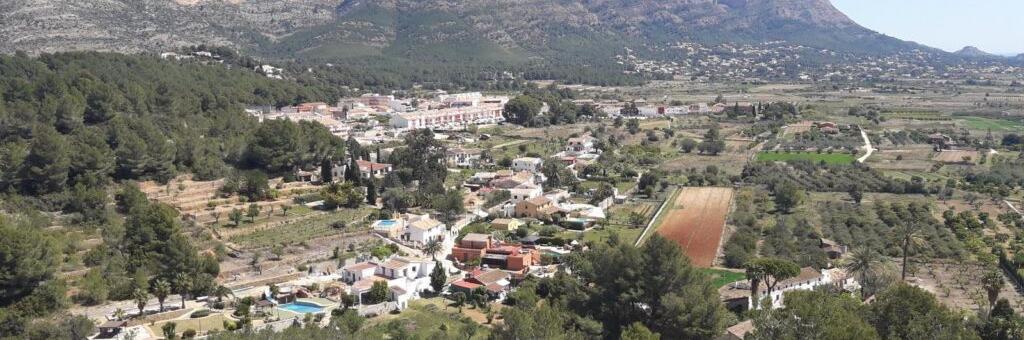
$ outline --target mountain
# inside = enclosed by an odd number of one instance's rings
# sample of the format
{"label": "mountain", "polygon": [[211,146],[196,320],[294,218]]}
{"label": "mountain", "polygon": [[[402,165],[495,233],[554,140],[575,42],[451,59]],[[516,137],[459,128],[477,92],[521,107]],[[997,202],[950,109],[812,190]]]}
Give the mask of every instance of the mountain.
{"label": "mountain", "polygon": [[[7,0],[0,2],[0,53],[21,50],[33,53],[73,50],[105,50],[125,52],[160,52],[200,44],[235,47],[249,54],[270,58],[367,65],[393,65],[398,68],[426,65],[477,65],[484,71],[487,65],[524,65],[543,64],[554,69],[584,68],[615,69],[615,58],[627,50],[642,57],[666,53],[664,47],[684,42],[757,44],[782,41],[788,44],[867,55],[887,55],[907,51],[932,49],[877,33],[857,24],[825,0],[367,0]],[[425,68],[415,72],[436,72],[436,68]]]}
{"label": "mountain", "polygon": [[1000,56],[986,52],[976,47],[972,46],[967,46],[953,53],[956,55],[969,58],[1001,58]]}

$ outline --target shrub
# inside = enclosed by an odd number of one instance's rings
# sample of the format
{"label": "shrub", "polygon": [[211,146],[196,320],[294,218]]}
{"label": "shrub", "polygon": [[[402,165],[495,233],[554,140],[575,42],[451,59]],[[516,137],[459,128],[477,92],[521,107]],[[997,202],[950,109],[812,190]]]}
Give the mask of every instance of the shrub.
{"label": "shrub", "polygon": [[211,314],[211,311],[206,309],[201,309],[194,312],[190,315],[190,318],[200,318],[208,316]]}
{"label": "shrub", "polygon": [[186,329],[182,334],[182,338],[185,339],[190,339],[194,338],[197,334],[197,331],[193,329]]}

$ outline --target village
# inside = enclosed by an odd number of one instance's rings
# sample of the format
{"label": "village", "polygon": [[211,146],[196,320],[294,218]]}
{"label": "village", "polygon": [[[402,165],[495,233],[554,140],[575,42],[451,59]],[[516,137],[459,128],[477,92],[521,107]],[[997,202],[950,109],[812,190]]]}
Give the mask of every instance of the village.
{"label": "village", "polygon": [[[277,109],[254,108],[247,111],[262,121],[281,119],[318,122],[338,136],[358,142],[365,157],[296,170],[288,177],[268,180],[277,196],[270,201],[246,203],[245,197],[221,195],[227,180],[204,182],[182,177],[167,184],[143,183],[139,187],[152,200],[176,207],[194,231],[224,245],[217,296],[179,296],[180,304],[171,302],[173,297],[86,307],[84,313],[102,321],[100,338],[159,338],[169,327],[197,335],[246,327],[281,330],[297,323],[325,324],[346,309],[370,318],[401,312],[423,300],[461,305],[473,300],[486,307],[487,323],[505,298],[524,280],[550,277],[561,270],[565,259],[588,248],[594,241],[620,238],[639,244],[656,232],[672,239],[676,220],[691,220],[712,225],[696,227],[707,242],[704,250],[695,245],[685,251],[717,279],[723,303],[736,313],[754,308],[750,286],[740,270],[721,268],[721,250],[730,200],[718,200],[699,192],[666,190],[666,183],[648,183],[649,176],[631,169],[616,170],[630,174],[604,185],[595,169],[609,140],[591,127],[577,126],[556,138],[529,137],[523,128],[502,126],[509,97],[464,93],[438,95],[432,100],[405,100],[374,94],[344,99],[334,106],[323,103],[309,103]],[[395,166],[386,162],[406,134],[422,129],[434,130],[433,139],[446,146],[444,161],[452,189],[460,192],[458,213],[403,205],[396,196],[361,193],[369,201],[331,210],[317,193],[356,180],[368,183],[394,177]],[[607,120],[620,120],[625,111],[630,119],[657,131],[675,116],[722,114],[727,110],[757,115],[763,104],[704,103],[679,106],[581,100],[579,105],[592,105],[607,113]],[[835,265],[825,269],[803,268],[798,275],[775,284],[769,292],[773,307],[781,307],[784,292],[826,286],[856,292],[858,282]],[[718,203],[722,207],[705,220],[704,212],[685,213],[671,201],[676,198]],[[848,248],[823,238],[820,247],[834,260],[840,260]],[[835,123],[812,124],[824,133],[840,133]]]}

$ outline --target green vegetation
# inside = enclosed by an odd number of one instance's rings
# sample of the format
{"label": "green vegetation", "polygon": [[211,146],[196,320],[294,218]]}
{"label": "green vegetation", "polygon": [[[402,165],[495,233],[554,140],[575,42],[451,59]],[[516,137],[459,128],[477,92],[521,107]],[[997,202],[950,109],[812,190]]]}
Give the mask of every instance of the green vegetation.
{"label": "green vegetation", "polygon": [[775,152],[765,151],[757,154],[756,160],[761,161],[794,161],[799,160],[815,162],[824,162],[827,164],[849,164],[856,160],[855,156],[847,153],[824,153],[802,152]]}
{"label": "green vegetation", "polygon": [[744,273],[740,272],[709,268],[699,270],[713,279],[712,284],[714,287],[719,288],[727,285],[731,283],[744,280],[746,277]]}
{"label": "green vegetation", "polygon": [[250,233],[230,238],[231,241],[249,248],[257,248],[282,244],[296,244],[320,237],[326,236],[343,232],[357,230],[359,226],[366,224],[366,218],[376,211],[372,209],[365,207],[357,209],[344,208],[321,214],[315,213],[312,217],[300,219],[300,220],[279,226],[269,227]]}
{"label": "green vegetation", "polygon": [[1000,132],[1019,132],[1024,131],[1024,121],[1008,119],[996,119],[980,117],[962,117],[968,127],[973,130],[979,130],[983,131],[990,130]]}

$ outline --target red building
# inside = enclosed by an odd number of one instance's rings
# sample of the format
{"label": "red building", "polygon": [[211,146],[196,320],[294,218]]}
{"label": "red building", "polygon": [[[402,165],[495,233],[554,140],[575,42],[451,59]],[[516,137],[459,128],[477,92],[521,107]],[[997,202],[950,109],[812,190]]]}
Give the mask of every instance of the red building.
{"label": "red building", "polygon": [[518,272],[524,272],[528,267],[537,263],[540,259],[540,253],[535,249],[526,248],[518,244],[502,244],[495,241],[489,235],[469,233],[452,249],[452,256],[463,263],[474,260],[479,259],[481,264],[489,267]]}

